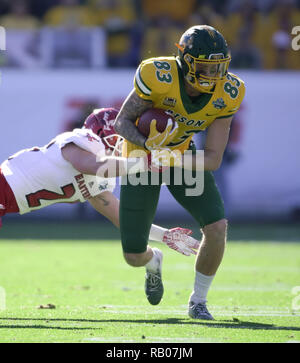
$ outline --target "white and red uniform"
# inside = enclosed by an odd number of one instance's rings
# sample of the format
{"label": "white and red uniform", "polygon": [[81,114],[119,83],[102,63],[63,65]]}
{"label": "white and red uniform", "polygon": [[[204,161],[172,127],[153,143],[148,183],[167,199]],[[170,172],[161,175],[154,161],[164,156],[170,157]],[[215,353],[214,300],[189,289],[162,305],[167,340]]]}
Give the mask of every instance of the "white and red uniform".
{"label": "white and red uniform", "polygon": [[96,156],[98,152],[104,152],[105,147],[100,138],[88,129],[75,129],[71,132],[66,132],[57,136],[47,145],[23,150],[13,155],[1,164],[0,169],[0,217],[7,213],[18,212],[22,214],[45,207],[52,204],[59,203],[66,203],[83,202],[90,198],[100,194],[106,191],[113,191],[115,186],[115,179],[107,179],[89,175],[82,174],[75,169],[69,162],[64,159],[61,153],[62,147],[69,143],[73,143],[83,149],[93,153]]}

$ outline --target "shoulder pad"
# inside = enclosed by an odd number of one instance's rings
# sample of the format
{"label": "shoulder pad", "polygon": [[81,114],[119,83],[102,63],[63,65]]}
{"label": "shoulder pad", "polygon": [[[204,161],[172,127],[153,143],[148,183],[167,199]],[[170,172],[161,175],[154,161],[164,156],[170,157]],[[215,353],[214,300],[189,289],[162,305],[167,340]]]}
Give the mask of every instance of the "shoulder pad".
{"label": "shoulder pad", "polygon": [[134,85],[136,93],[142,98],[151,100],[155,99],[155,95],[158,94],[160,95],[168,92],[174,79],[173,75],[176,70],[177,73],[176,62],[175,57],[161,57],[157,58],[152,58],[144,60],[137,69],[134,80]]}
{"label": "shoulder pad", "polygon": [[97,155],[97,153],[104,149],[104,145],[102,143],[100,138],[89,129],[75,129],[72,131],[63,133],[59,135],[54,139],[60,148],[64,146],[69,143],[73,143],[83,149]]}
{"label": "shoulder pad", "polygon": [[218,116],[218,118],[229,117],[233,115],[233,114],[237,112],[242,102],[245,95],[245,85],[243,81],[237,76],[232,73],[228,73],[224,80],[222,81],[220,86],[222,91],[224,101],[226,106]]}

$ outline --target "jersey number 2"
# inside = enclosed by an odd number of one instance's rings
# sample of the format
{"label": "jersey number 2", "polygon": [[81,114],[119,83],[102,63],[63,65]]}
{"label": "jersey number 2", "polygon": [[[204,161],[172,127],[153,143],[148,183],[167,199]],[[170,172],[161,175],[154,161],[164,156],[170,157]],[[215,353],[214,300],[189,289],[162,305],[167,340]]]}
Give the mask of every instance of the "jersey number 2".
{"label": "jersey number 2", "polygon": [[69,184],[62,187],[61,186],[62,193],[63,194],[61,194],[44,189],[41,190],[34,193],[33,193],[26,195],[27,203],[28,201],[28,206],[31,208],[40,206],[41,204],[40,199],[47,200],[53,200],[68,199],[72,197],[75,193],[75,189],[73,185],[74,184]]}

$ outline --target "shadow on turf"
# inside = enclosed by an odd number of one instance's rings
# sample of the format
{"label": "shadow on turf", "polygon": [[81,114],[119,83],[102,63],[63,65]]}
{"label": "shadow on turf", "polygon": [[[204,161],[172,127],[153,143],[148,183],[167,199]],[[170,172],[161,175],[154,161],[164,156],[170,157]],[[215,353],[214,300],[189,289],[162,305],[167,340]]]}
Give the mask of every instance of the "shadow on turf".
{"label": "shadow on turf", "polygon": [[100,328],[86,328],[60,327],[51,326],[35,325],[29,325],[31,326],[23,325],[1,325],[0,328],[13,329],[44,329],[66,330],[97,330]]}
{"label": "shadow on turf", "polygon": [[[57,322],[74,322],[81,323],[79,322],[94,323],[139,323],[143,324],[147,323],[156,324],[172,324],[197,325],[215,328],[245,329],[256,330],[265,330],[300,331],[300,327],[278,326],[272,324],[268,324],[253,322],[241,321],[235,318],[232,320],[217,320],[210,322],[181,319],[176,318],[160,319],[148,319],[137,320],[131,319],[101,320],[79,319],[59,319],[25,318],[0,318],[0,322],[4,320],[15,321],[34,321]],[[59,327],[43,325],[0,325],[0,329],[7,328],[13,328],[18,329],[22,328],[45,329],[78,330],[95,330],[101,328],[91,327]]]}

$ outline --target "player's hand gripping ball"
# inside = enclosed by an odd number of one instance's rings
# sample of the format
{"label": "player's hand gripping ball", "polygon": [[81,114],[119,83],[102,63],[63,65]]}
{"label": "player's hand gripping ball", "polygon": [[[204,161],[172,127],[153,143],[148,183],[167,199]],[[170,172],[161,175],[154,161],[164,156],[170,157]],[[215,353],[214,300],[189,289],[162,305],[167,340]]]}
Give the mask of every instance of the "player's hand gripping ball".
{"label": "player's hand gripping ball", "polygon": [[147,139],[145,143],[145,147],[149,150],[164,148],[173,140],[177,132],[178,126],[174,119],[166,110],[155,108],[151,108],[143,113],[140,117],[137,122],[137,126],[140,133],[144,135]]}

